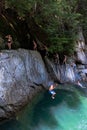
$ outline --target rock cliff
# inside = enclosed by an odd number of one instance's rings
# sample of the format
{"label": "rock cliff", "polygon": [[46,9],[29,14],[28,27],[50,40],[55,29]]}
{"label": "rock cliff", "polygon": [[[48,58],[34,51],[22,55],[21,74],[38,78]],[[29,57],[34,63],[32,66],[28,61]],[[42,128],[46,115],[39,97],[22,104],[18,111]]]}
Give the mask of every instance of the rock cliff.
{"label": "rock cliff", "polygon": [[3,50],[0,54],[0,120],[9,118],[13,115],[19,110],[27,103],[31,100],[33,96],[35,96],[36,93],[41,90],[41,86],[38,84],[41,84],[46,87],[47,86],[47,82],[50,80],[44,64],[42,59],[40,55],[37,51],[30,51],[22,49],[17,49],[19,50],[13,50],[7,51],[9,50]]}

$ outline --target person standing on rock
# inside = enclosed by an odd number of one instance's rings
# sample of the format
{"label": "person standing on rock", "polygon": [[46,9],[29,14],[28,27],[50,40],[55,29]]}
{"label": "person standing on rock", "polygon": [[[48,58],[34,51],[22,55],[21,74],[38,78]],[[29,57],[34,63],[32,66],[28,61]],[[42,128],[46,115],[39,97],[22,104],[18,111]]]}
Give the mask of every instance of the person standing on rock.
{"label": "person standing on rock", "polygon": [[37,44],[33,39],[33,49],[36,50],[37,50]]}
{"label": "person standing on rock", "polygon": [[66,66],[67,56],[65,54],[64,57],[63,64],[65,64]]}
{"label": "person standing on rock", "polygon": [[12,36],[10,34],[5,37],[7,40],[7,45],[9,50],[10,50],[13,42]]}
{"label": "person standing on rock", "polygon": [[59,65],[59,56],[57,52],[54,56],[55,63]]}

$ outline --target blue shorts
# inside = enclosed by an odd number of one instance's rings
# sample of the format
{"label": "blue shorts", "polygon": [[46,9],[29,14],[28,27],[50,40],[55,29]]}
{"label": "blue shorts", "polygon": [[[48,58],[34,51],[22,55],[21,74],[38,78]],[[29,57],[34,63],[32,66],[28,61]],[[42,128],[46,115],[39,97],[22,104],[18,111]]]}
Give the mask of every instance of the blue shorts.
{"label": "blue shorts", "polygon": [[53,95],[56,94],[55,91],[51,90],[48,92]]}

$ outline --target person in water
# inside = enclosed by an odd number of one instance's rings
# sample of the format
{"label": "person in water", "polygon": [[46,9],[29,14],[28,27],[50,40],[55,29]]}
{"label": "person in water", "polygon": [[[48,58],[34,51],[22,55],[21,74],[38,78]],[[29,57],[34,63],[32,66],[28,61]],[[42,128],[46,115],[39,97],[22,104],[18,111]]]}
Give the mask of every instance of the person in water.
{"label": "person in water", "polygon": [[57,84],[51,83],[51,84],[49,88],[49,92],[51,95],[52,99],[54,99],[56,94],[56,92],[54,90]]}

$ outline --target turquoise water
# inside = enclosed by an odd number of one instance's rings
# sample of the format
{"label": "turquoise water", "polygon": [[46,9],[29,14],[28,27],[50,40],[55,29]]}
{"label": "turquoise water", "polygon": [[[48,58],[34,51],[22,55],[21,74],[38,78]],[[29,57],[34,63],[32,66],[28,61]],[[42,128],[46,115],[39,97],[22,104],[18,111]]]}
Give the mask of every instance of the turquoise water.
{"label": "turquoise water", "polygon": [[70,92],[58,90],[56,90],[57,92],[56,98],[54,100],[52,99],[51,98],[48,92],[44,93],[41,97],[39,95],[39,101],[35,100],[20,113],[16,119],[12,120],[1,125],[0,126],[0,130],[87,130],[87,97],[82,94],[78,92]]}

